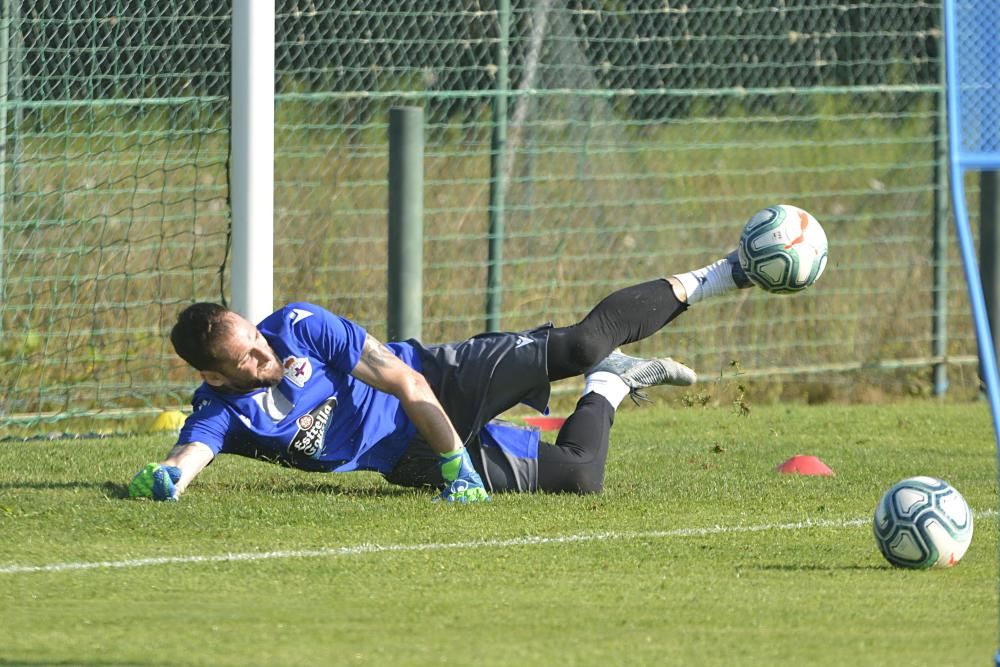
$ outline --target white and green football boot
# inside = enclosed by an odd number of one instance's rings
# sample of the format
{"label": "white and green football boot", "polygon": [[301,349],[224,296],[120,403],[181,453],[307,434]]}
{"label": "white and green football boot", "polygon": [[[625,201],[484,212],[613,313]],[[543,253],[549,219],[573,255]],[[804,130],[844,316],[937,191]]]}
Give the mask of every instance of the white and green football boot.
{"label": "white and green football boot", "polygon": [[680,386],[689,386],[695,384],[697,377],[695,371],[685,365],[670,358],[654,358],[648,359],[629,356],[615,349],[610,355],[587,371],[585,376],[597,372],[609,372],[621,378],[629,388],[629,395],[636,404],[641,400],[650,401],[643,390],[650,387],[663,385]]}

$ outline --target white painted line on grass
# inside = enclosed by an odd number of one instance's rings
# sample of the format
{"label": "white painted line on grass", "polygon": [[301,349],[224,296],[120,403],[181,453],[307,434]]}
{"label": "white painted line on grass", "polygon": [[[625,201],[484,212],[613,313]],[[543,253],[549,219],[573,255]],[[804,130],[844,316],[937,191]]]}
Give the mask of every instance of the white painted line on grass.
{"label": "white painted line on grass", "polygon": [[[828,519],[806,520],[800,522],[767,524],[744,526],[715,526],[639,532],[604,532],[550,537],[533,536],[505,539],[441,543],[379,545],[375,544],[295,550],[231,553],[204,556],[190,555],[156,557],[110,561],[68,562],[37,565],[13,565],[0,566],[0,575],[141,567],[158,565],[230,562],[245,562],[299,558],[335,557],[377,553],[389,553],[488,548],[499,548],[572,543],[672,538],[823,528],[836,529],[870,525],[871,517],[835,520]],[[997,509],[974,511],[974,517],[978,520],[997,516]]]}

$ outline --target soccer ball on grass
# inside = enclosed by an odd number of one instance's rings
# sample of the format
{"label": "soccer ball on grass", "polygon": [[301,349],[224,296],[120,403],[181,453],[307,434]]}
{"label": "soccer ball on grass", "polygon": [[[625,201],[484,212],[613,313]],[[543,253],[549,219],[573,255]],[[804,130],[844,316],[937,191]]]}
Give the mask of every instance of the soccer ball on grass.
{"label": "soccer ball on grass", "polygon": [[764,209],[754,214],[745,225],[739,241],[738,250],[740,264],[749,279],[757,286],[769,292],[778,294],[798,292],[813,284],[824,271],[827,261],[827,237],[820,223],[809,213],[797,207],[789,205],[776,205]]}
{"label": "soccer ball on grass", "polygon": [[973,532],[973,519],[971,511],[963,497],[947,482],[932,477],[918,476],[902,480],[887,490],[878,503],[874,514],[873,531],[876,542],[884,557],[894,566],[918,569],[949,567],[957,563],[964,555],[970,544]]}

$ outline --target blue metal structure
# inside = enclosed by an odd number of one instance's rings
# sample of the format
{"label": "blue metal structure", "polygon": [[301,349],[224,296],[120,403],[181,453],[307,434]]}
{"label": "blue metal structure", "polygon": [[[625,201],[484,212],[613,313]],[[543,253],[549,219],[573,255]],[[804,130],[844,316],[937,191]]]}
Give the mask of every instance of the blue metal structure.
{"label": "blue metal structure", "polygon": [[[981,370],[991,411],[998,452],[1000,457],[1000,399],[996,358],[977,259],[969,223],[964,182],[966,171],[1000,169],[1000,57],[1000,0],[944,0],[944,27],[948,118],[950,177],[955,224],[975,323]],[[1000,650],[995,655],[995,665],[1000,667]]]}

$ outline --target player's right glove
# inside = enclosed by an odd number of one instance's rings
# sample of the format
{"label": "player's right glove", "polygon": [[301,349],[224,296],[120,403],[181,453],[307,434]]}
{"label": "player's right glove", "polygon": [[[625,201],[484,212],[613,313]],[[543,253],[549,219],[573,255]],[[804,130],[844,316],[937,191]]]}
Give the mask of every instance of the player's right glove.
{"label": "player's right glove", "polygon": [[440,455],[439,461],[442,475],[447,485],[445,489],[436,499],[451,502],[476,502],[489,501],[490,498],[479,475],[473,466],[467,450],[463,447],[459,450]]}
{"label": "player's right glove", "polygon": [[175,501],[179,498],[175,485],[181,478],[181,470],[174,466],[167,466],[156,463],[150,463],[145,466],[133,477],[128,488],[129,496],[133,498],[151,498],[158,501]]}

